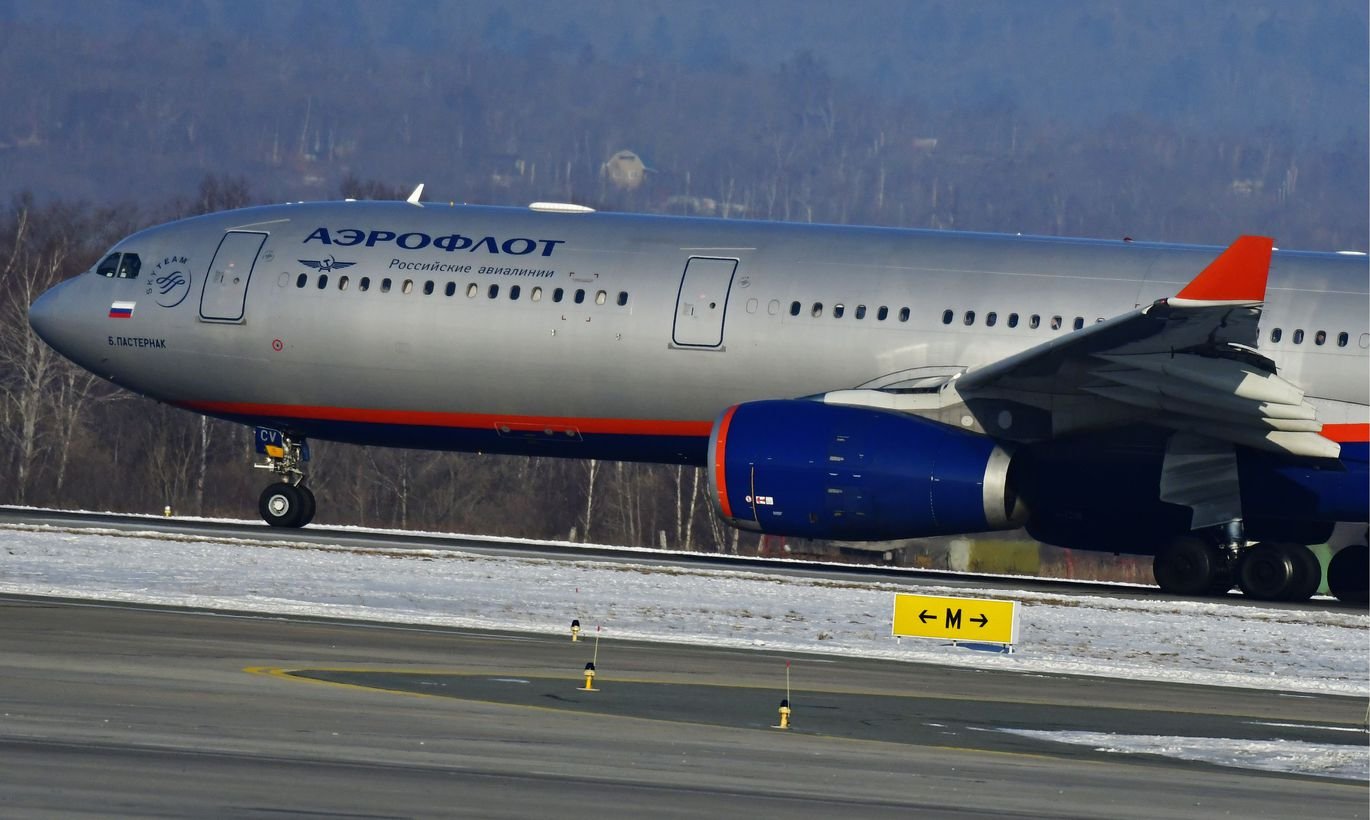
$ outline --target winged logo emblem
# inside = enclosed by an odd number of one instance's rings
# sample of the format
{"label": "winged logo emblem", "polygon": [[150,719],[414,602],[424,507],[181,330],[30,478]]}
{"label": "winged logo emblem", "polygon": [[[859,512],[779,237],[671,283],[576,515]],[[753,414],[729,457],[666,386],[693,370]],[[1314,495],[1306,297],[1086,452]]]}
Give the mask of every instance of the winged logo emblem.
{"label": "winged logo emblem", "polygon": [[320,260],[297,260],[302,264],[323,273],[332,271],[346,269],[358,263],[352,262],[339,262],[330,256]]}

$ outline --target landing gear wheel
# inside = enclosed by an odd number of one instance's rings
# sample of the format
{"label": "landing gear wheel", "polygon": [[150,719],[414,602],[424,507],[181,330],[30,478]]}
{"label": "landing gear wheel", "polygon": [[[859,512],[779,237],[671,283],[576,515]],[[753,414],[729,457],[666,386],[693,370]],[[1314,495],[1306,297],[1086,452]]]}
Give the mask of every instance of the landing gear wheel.
{"label": "landing gear wheel", "polygon": [[1170,541],[1157,551],[1153,564],[1153,574],[1162,591],[1172,594],[1194,596],[1205,594],[1211,589],[1218,564],[1218,557],[1215,550],[1201,538],[1194,536],[1181,536]]}
{"label": "landing gear wheel", "polygon": [[295,488],[301,493],[302,499],[302,506],[300,520],[297,526],[302,527],[309,525],[312,521],[316,510],[316,502],[314,494],[305,486],[302,483]]}
{"label": "landing gear wheel", "polygon": [[259,499],[259,514],[268,524],[275,527],[293,528],[302,526],[306,509],[305,497],[302,488],[286,483],[277,483],[269,486],[263,491]]}
{"label": "landing gear wheel", "polygon": [[1363,605],[1370,601],[1370,548],[1363,544],[1352,544],[1341,549],[1332,558],[1328,566],[1328,585],[1332,594],[1342,602]]}
{"label": "landing gear wheel", "polygon": [[1238,565],[1238,583],[1245,595],[1258,600],[1277,601],[1285,599],[1298,579],[1299,574],[1292,551],[1283,548],[1279,543],[1262,543],[1248,549],[1242,556]]}
{"label": "landing gear wheel", "polygon": [[1288,552],[1295,566],[1295,577],[1286,593],[1284,600],[1292,602],[1301,602],[1309,600],[1317,591],[1321,585],[1323,572],[1321,564],[1316,555],[1305,545],[1290,543],[1278,545]]}

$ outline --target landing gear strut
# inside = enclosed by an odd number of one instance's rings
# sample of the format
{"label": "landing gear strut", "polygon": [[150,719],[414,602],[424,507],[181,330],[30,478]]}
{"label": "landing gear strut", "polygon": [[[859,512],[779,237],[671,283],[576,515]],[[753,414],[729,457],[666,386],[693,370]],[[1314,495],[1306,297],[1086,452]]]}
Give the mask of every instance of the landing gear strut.
{"label": "landing gear strut", "polygon": [[253,464],[255,468],[271,471],[280,480],[266,487],[259,498],[259,512],[264,521],[274,527],[298,528],[309,524],[315,514],[316,506],[314,495],[305,485],[306,475],[302,466],[308,458],[304,440],[295,441],[282,434],[275,434],[279,437],[267,445],[258,449],[265,454],[264,462]]}

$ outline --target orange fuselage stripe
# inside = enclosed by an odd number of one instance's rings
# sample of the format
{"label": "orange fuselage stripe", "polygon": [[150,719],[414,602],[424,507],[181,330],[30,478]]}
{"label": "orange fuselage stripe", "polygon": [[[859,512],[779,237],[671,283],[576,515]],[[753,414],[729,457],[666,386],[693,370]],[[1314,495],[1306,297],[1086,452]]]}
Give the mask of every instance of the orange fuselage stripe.
{"label": "orange fuselage stripe", "polygon": [[1360,423],[1351,423],[1349,424],[1324,424],[1321,431],[1322,436],[1338,443],[1363,443],[1370,442],[1370,424]]}
{"label": "orange fuselage stripe", "polygon": [[695,421],[529,416],[506,414],[486,414],[290,405],[190,401],[178,403],[183,407],[205,413],[257,417],[267,417],[399,425],[498,430],[502,426],[511,426],[523,430],[542,427],[556,431],[572,429],[584,434],[610,434],[654,436],[708,437],[713,426],[707,421]]}

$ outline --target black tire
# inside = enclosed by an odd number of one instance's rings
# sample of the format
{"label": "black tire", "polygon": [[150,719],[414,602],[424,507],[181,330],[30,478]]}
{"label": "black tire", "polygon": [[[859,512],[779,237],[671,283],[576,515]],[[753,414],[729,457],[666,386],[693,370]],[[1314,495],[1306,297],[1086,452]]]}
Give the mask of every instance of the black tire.
{"label": "black tire", "polygon": [[259,497],[259,512],[264,521],[274,527],[293,528],[301,526],[305,509],[303,495],[298,487],[285,483],[278,483],[268,486]]}
{"label": "black tire", "polygon": [[1298,572],[1291,552],[1274,543],[1261,543],[1249,548],[1242,554],[1238,567],[1238,583],[1244,594],[1258,600],[1277,601],[1285,599],[1297,579]]}
{"label": "black tire", "polygon": [[1214,582],[1215,569],[1219,566],[1217,551],[1202,539],[1195,536],[1180,536],[1158,549],[1153,562],[1153,576],[1163,592],[1177,595],[1196,596],[1208,593]]}
{"label": "black tire", "polygon": [[316,510],[316,500],[314,494],[305,486],[302,484],[296,487],[300,491],[302,498],[302,513],[299,522],[297,526],[302,527],[309,525],[313,520]]}
{"label": "black tire", "polygon": [[1295,577],[1286,593],[1285,601],[1296,602],[1307,601],[1316,593],[1322,582],[1323,572],[1321,564],[1316,555],[1306,546],[1294,543],[1284,543],[1277,546],[1288,551],[1295,568]]}
{"label": "black tire", "polygon": [[1365,605],[1370,601],[1370,548],[1363,544],[1354,544],[1342,548],[1332,558],[1328,566],[1328,583],[1331,593],[1339,600],[1346,603]]}

